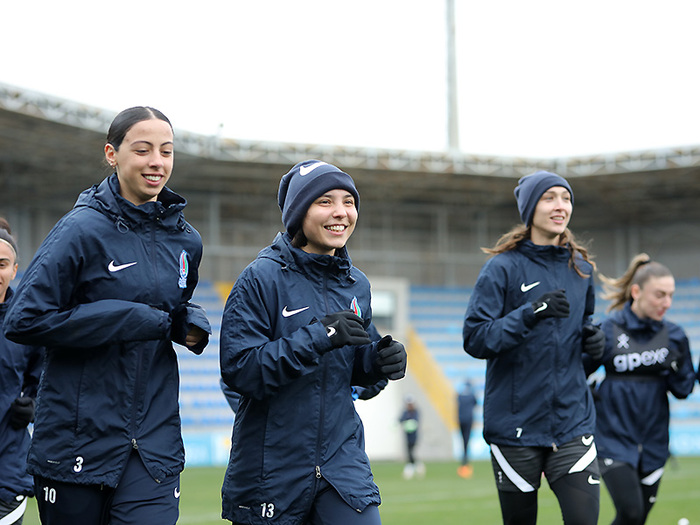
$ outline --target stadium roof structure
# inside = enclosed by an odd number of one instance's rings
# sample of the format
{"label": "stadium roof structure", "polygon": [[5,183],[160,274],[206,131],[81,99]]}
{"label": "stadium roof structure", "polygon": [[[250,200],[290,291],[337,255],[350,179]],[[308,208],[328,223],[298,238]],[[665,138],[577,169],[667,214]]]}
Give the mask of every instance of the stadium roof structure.
{"label": "stadium roof structure", "polygon": [[[280,176],[292,165],[306,158],[317,158],[338,165],[352,174],[359,186],[370,183],[375,200],[390,195],[394,201],[439,205],[444,203],[483,206],[485,198],[492,205],[512,205],[514,180],[539,169],[553,171],[567,178],[594,177],[598,180],[588,197],[609,208],[624,207],[621,213],[641,213],[653,203],[665,205],[668,213],[687,212],[690,206],[700,216],[700,146],[553,159],[483,156],[443,151],[420,151],[237,140],[201,135],[176,129],[178,187],[186,191],[210,191],[251,196],[259,195],[264,186],[269,197],[270,183],[275,189]],[[97,181],[97,170],[106,169],[101,153],[106,132],[115,114],[106,110],[0,83],[0,195],[2,199],[24,197],[30,192],[39,200],[61,198],[73,202],[78,192]],[[575,183],[577,200],[588,185]]]}

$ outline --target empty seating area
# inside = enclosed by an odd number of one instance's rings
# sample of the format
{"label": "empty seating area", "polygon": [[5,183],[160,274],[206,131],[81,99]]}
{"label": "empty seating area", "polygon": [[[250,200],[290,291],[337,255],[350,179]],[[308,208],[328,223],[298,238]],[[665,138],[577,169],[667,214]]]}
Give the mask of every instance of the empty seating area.
{"label": "empty seating area", "polygon": [[191,301],[205,308],[213,331],[209,344],[201,355],[196,355],[180,346],[176,346],[180,368],[180,401],[183,430],[194,431],[230,430],[233,420],[233,414],[220,388],[219,349],[219,333],[224,303],[211,282],[201,280]]}

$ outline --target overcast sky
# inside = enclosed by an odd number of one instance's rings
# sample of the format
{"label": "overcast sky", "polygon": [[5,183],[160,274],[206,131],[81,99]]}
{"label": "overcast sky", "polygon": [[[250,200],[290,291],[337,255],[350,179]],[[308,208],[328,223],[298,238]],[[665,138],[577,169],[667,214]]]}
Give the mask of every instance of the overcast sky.
{"label": "overcast sky", "polygon": [[[115,111],[134,105],[153,105],[168,115],[176,128],[228,138],[440,151],[447,147],[446,102],[446,21],[444,0],[202,0],[183,2],[68,0],[61,2],[38,0],[31,2],[4,2],[0,12],[0,82],[26,88]],[[580,155],[700,144],[700,70],[698,66],[700,3],[694,0],[590,0],[584,3],[561,0],[455,0],[456,12],[460,146],[464,153],[542,157]]]}

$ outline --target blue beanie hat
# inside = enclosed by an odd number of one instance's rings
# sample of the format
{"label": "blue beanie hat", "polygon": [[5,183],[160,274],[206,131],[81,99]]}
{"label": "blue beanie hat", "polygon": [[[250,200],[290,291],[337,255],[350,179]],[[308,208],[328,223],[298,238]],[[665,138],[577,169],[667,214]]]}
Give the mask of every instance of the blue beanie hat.
{"label": "blue beanie hat", "polygon": [[338,189],[344,189],[351,193],[355,200],[355,206],[359,211],[359,194],[351,176],[332,165],[315,159],[310,159],[298,163],[287,172],[281,179],[278,192],[278,204],[282,214],[282,221],[288,233],[293,236],[301,226],[309,206],[320,196],[331,190]]}
{"label": "blue beanie hat", "polygon": [[520,216],[523,222],[526,226],[530,226],[532,221],[535,209],[542,195],[550,188],[556,186],[560,186],[565,188],[570,192],[572,205],[574,198],[573,192],[568,182],[562,177],[556,174],[545,171],[538,171],[534,173],[520,178],[518,185],[514,191]]}

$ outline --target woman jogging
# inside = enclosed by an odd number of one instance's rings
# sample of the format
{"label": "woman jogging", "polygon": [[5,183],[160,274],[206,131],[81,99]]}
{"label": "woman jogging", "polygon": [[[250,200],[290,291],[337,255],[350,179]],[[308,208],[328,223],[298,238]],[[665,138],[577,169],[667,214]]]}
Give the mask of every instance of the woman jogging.
{"label": "woman jogging", "polygon": [[[21,345],[8,340],[0,334],[0,473],[0,524],[14,525],[22,522],[27,503],[27,497],[33,495],[33,484],[31,476],[26,472],[26,457],[30,442],[30,436],[27,426],[34,421],[35,399],[41,368],[43,348]],[[9,285],[16,275],[18,267],[17,258],[17,245],[6,220],[0,217],[0,326],[2,326],[7,309],[13,298],[13,291]]]}
{"label": "woman jogging", "polygon": [[314,159],[297,163],[281,180],[277,199],[287,233],[280,233],[237,278],[226,304],[222,322],[220,353],[222,376],[227,385],[242,395],[235,422],[229,463],[222,490],[224,518],[238,524],[378,525],[380,497],[363,444],[362,423],[354,408],[351,385],[370,386],[382,379],[398,380],[405,374],[406,354],[403,345],[386,336],[374,344],[367,332],[371,322],[370,285],[364,274],[352,265],[345,245],[356,227],[360,197],[351,177],[332,165]]}
{"label": "woman jogging", "polygon": [[[671,305],[675,287],[673,275],[666,266],[650,259],[647,254],[640,254],[633,258],[625,274],[617,279],[601,278],[607,293],[604,298],[612,301],[607,311],[612,312],[601,324],[606,336],[606,344],[602,362],[605,368],[605,378],[597,389],[595,397],[597,421],[595,434],[601,473],[616,509],[615,525],[640,525],[644,523],[655,501],[666,461],[669,456],[669,410],[668,393],[679,399],[684,399],[692,392],[695,380],[688,339],[682,328],[664,318]],[[596,361],[588,369],[598,368]]]}
{"label": "woman jogging", "polygon": [[22,344],[39,344],[48,349],[38,395],[35,430],[28,458],[28,469],[34,476],[40,515],[43,525],[87,523],[94,524],[175,524],[178,516],[179,474],[185,465],[178,404],[178,364],[172,341],[200,354],[208,341],[209,324],[202,310],[189,302],[197,283],[202,244],[198,232],[186,222],[182,211],[187,201],[166,187],[173,167],[173,132],[170,122],[160,111],[147,107],[133,107],[118,114],[110,126],[104,151],[105,159],[116,172],[80,195],[73,209],[58,222],[41,245],[21,281],[6,317],[5,332],[8,338]]}
{"label": "woman jogging", "polygon": [[514,192],[523,224],[517,226],[499,239],[494,248],[483,250],[494,256],[482,267],[469,302],[463,329],[465,351],[474,357],[487,360],[484,406],[484,438],[489,443],[504,524],[535,524],[537,516],[537,495],[543,473],[558,500],[565,524],[593,525],[597,522],[599,507],[599,476],[593,435],[595,420],[593,400],[588,388],[582,362],[582,352],[589,352],[599,357],[604,344],[602,331],[590,325],[595,301],[592,273],[595,268],[586,249],[577,243],[568,227],[573,209],[573,191],[565,179],[553,173],[540,171],[520,179]]}

